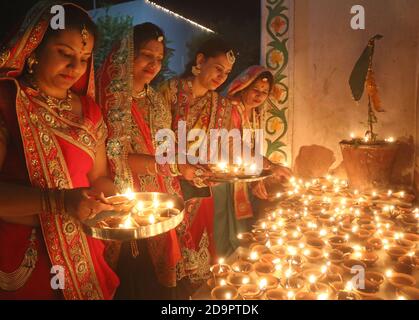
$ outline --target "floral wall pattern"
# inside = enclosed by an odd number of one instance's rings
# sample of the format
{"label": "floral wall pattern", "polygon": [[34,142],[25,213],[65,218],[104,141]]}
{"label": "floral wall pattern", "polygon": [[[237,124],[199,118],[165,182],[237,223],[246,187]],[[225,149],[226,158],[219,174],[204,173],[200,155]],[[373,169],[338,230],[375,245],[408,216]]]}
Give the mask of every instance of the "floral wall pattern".
{"label": "floral wall pattern", "polygon": [[272,94],[264,111],[265,127],[265,144],[266,156],[275,162],[281,162],[290,164],[292,160],[292,137],[291,133],[292,117],[292,101],[290,93],[290,89],[292,86],[292,64],[291,64],[293,41],[292,37],[293,33],[293,0],[261,0],[261,11],[262,15],[261,24],[261,63],[270,69],[274,76],[274,85]]}

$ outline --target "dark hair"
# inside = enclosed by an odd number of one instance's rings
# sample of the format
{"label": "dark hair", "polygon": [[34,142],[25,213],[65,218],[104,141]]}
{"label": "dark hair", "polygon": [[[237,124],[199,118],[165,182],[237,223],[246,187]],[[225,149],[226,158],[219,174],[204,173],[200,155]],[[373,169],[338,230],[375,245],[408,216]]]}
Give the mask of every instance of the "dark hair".
{"label": "dark hair", "polygon": [[199,53],[201,53],[207,58],[212,58],[216,57],[221,54],[225,54],[233,49],[224,39],[217,37],[211,37],[201,44],[200,48],[196,52],[192,60],[186,65],[184,73],[183,72],[182,77],[187,77],[192,76],[192,68],[196,63],[196,58]]}
{"label": "dark hair", "polygon": [[269,86],[269,93],[271,92],[273,87],[274,81],[274,79],[272,73],[268,71],[264,71],[255,78],[249,86],[254,84],[255,83],[259,80],[266,78],[268,80]]}
{"label": "dark hair", "polygon": [[[98,30],[96,25],[87,13],[81,9],[75,6],[71,5],[64,5],[65,13],[65,30],[75,30],[81,33],[84,27],[86,28],[89,34],[93,35],[94,39],[94,45],[96,45],[98,38]],[[58,35],[61,30],[59,29],[55,30],[51,28],[51,24],[49,24],[47,31],[46,31],[42,41],[41,46],[47,42],[49,38]]]}
{"label": "dark hair", "polygon": [[165,51],[166,48],[165,43],[165,38],[164,33],[161,28],[154,24],[149,22],[147,22],[134,26],[133,36],[134,42],[134,56],[137,57],[141,48],[148,42],[152,40],[159,40],[160,37],[162,37],[162,43]]}

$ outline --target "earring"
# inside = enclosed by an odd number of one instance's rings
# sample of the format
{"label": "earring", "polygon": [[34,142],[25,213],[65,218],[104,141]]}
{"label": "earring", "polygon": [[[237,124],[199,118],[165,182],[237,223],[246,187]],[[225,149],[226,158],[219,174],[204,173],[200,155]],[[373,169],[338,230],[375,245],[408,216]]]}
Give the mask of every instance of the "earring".
{"label": "earring", "polygon": [[31,56],[27,58],[27,66],[28,72],[29,74],[33,74],[34,71],[33,68],[34,65],[38,64],[38,60],[35,58]]}
{"label": "earring", "polygon": [[201,72],[201,67],[199,63],[197,66],[192,66],[192,73],[194,76],[198,76]]}

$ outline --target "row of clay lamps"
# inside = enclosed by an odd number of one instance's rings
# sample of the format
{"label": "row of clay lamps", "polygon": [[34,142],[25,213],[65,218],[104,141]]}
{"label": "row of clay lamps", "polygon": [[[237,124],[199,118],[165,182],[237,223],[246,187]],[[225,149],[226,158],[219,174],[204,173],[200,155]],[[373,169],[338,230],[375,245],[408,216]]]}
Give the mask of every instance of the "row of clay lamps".
{"label": "row of clay lamps", "polygon": [[293,180],[288,190],[277,194],[274,208],[266,209],[265,217],[256,222],[251,232],[238,234],[241,247],[229,265],[222,260],[211,268],[212,277],[208,281],[213,299],[271,299],[276,300],[335,299],[339,300],[380,299],[384,291],[386,299],[419,299],[419,292],[416,281],[419,266],[418,231],[419,211],[411,206],[414,196],[405,191],[380,190],[364,193],[349,189],[346,182],[330,177],[308,181]]}

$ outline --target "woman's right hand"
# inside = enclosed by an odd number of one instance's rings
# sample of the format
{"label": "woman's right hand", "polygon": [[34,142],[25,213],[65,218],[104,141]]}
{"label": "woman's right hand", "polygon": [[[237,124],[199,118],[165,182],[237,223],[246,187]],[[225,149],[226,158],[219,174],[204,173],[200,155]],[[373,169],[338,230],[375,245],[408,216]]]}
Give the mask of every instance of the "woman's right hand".
{"label": "woman's right hand", "polygon": [[68,213],[73,216],[82,221],[88,219],[93,218],[97,214],[103,211],[113,210],[114,208],[105,198],[103,193],[93,189],[85,188],[78,188],[76,189],[71,189],[65,190],[64,197],[64,201],[65,207]]}
{"label": "woman's right hand", "polygon": [[254,183],[253,183],[251,187],[252,191],[253,194],[260,199],[265,200],[269,199],[268,198],[268,193],[266,189],[266,187],[263,181],[259,181]]}

